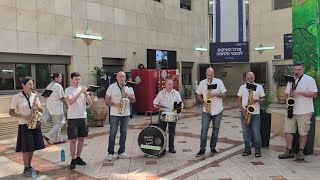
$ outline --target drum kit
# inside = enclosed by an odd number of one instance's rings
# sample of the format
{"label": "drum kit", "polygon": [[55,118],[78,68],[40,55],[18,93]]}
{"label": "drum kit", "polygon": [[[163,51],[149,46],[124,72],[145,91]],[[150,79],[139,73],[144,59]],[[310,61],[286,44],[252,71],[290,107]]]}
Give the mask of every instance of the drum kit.
{"label": "drum kit", "polygon": [[[143,153],[148,157],[161,157],[161,155],[166,148],[167,144],[167,137],[166,132],[159,127],[158,128],[158,124],[152,124],[152,112],[151,114],[151,124],[147,127],[144,128],[140,133],[138,139],[138,144]],[[176,108],[171,112],[165,111],[160,111],[159,113],[158,122],[161,121],[172,122],[176,122],[180,119],[181,109],[181,105],[180,103],[180,107]]]}

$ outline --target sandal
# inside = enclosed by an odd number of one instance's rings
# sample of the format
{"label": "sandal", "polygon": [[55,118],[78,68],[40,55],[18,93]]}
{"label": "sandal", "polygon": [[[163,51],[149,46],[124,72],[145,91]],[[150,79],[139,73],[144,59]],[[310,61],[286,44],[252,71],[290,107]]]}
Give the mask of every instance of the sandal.
{"label": "sandal", "polygon": [[251,151],[245,150],[242,154],[242,156],[247,156],[251,154]]}
{"label": "sandal", "polygon": [[256,151],[255,153],[255,157],[261,157],[261,151]]}

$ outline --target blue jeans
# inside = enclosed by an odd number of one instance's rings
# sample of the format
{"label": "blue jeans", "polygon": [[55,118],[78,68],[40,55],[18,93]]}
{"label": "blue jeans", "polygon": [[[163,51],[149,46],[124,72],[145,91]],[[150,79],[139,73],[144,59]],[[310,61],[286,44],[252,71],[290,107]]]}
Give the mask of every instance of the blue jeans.
{"label": "blue jeans", "polygon": [[110,154],[114,154],[114,152],[115,140],[119,124],[120,122],[120,136],[119,145],[120,147],[118,151],[118,154],[124,153],[125,152],[126,134],[127,136],[128,123],[130,119],[130,116],[112,116],[111,114],[110,119],[110,129],[109,142],[108,153]]}
{"label": "blue jeans", "polygon": [[241,121],[243,132],[243,137],[245,145],[245,150],[250,151],[251,151],[251,132],[254,138],[254,143],[255,149],[256,151],[261,150],[261,143],[260,126],[261,122],[260,118],[260,114],[252,114],[250,123],[248,126],[245,122],[245,118],[241,113]]}
{"label": "blue jeans", "polygon": [[206,150],[207,137],[207,133],[209,128],[210,123],[212,120],[212,126],[213,126],[211,138],[210,143],[210,147],[212,151],[216,146],[217,140],[218,140],[218,136],[220,125],[221,120],[222,116],[222,112],[216,115],[212,115],[208,113],[204,112],[202,112],[202,119],[201,136],[200,149],[204,151]]}

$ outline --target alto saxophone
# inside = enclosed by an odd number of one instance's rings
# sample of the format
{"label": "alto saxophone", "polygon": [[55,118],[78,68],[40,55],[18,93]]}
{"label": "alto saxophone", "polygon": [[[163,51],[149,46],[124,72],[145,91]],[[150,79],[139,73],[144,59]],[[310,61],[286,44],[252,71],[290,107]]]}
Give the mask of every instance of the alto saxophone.
{"label": "alto saxophone", "polygon": [[124,85],[123,84],[122,89],[121,95],[122,97],[120,101],[120,106],[118,110],[118,113],[122,115],[124,114],[126,109],[130,102],[128,98],[123,95],[126,91],[125,92],[126,86]]}
{"label": "alto saxophone", "polygon": [[255,110],[255,108],[253,104],[254,104],[253,101],[253,90],[249,89],[248,92],[249,90],[248,106],[247,104],[246,110],[245,121],[248,126],[250,123],[251,118],[252,114]]}
{"label": "alto saxophone", "polygon": [[37,100],[38,96],[38,93],[36,91],[32,91],[36,94],[35,95],[31,109],[31,121],[26,125],[28,125],[28,129],[35,129],[37,126],[37,122],[41,120],[42,114],[38,109],[36,105]]}
{"label": "alto saxophone", "polygon": [[211,84],[211,80],[208,79],[207,90],[206,107],[205,105],[206,111],[207,113],[211,113],[211,102],[210,93],[211,89],[209,89],[209,85]]}

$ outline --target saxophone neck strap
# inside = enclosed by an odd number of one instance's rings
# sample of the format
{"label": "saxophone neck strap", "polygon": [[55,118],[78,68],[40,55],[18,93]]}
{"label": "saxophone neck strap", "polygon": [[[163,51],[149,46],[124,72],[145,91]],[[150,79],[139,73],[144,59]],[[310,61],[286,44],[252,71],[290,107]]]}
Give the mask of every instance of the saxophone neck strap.
{"label": "saxophone neck strap", "polygon": [[21,91],[25,98],[27,99],[30,110],[31,108],[31,104],[29,99],[25,93],[24,91]]}
{"label": "saxophone neck strap", "polygon": [[297,83],[292,82],[294,83],[292,83],[293,89],[294,90],[297,88],[298,84],[302,78],[304,76],[302,75],[297,82]]}
{"label": "saxophone neck strap", "polygon": [[123,89],[122,88],[118,82],[117,83],[117,84],[121,92],[122,92]]}

